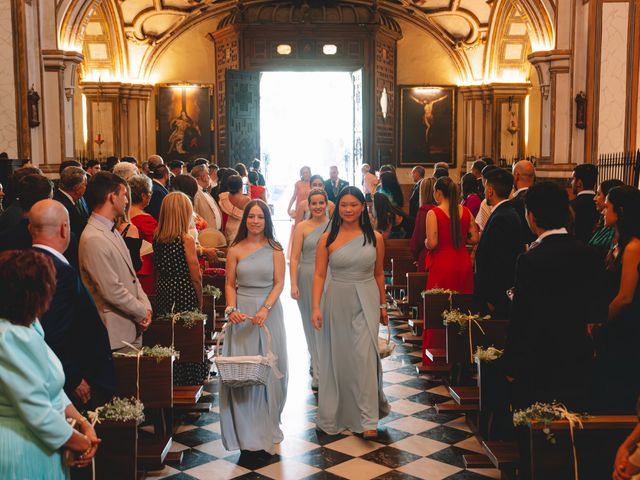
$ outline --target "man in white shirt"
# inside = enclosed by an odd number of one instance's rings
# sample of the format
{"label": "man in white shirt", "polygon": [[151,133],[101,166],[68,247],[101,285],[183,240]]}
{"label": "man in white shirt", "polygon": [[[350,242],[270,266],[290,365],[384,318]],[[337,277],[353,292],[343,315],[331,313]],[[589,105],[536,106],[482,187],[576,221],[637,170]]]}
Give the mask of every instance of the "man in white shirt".
{"label": "man in white shirt", "polygon": [[201,164],[194,167],[191,171],[191,176],[195,178],[198,184],[198,191],[195,196],[193,201],[194,207],[194,211],[204,219],[207,223],[208,227],[222,230],[222,213],[214,198],[208,193],[204,191],[210,187],[211,178],[208,165]]}

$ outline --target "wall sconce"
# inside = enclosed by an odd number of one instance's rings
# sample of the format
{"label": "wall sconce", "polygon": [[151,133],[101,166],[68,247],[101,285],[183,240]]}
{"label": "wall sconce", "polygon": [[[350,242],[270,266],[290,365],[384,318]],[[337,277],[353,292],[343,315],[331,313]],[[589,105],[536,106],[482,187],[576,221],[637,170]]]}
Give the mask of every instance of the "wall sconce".
{"label": "wall sconce", "polygon": [[388,112],[388,94],[385,86],[382,92],[379,101],[383,118],[385,120]]}
{"label": "wall sconce", "polygon": [[581,129],[586,129],[586,101],[587,103],[585,92],[581,91],[575,96],[576,110],[576,115],[575,124],[576,128]]}
{"label": "wall sconce", "polygon": [[28,120],[30,128],[34,128],[40,126],[39,115],[39,108],[38,106],[40,98],[39,94],[35,90],[33,84],[27,94],[28,106]]}

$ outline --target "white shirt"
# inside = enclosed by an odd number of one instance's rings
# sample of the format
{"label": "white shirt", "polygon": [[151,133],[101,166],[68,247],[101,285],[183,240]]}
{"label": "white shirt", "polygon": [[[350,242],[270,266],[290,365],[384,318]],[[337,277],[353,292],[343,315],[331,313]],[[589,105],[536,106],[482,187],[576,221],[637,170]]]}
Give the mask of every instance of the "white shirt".
{"label": "white shirt", "polygon": [[529,189],[529,187],[523,187],[513,192],[512,197],[513,198],[515,198],[520,192],[525,191]]}
{"label": "white shirt", "polygon": [[477,225],[479,226],[480,230],[483,230],[490,216],[492,211],[492,207],[488,205],[486,199],[483,199],[481,203],[479,211],[475,219]]}
{"label": "white shirt", "polygon": [[548,230],[544,232],[537,238],[535,242],[539,243],[545,238],[552,235],[567,235],[568,233],[567,229],[563,227],[561,228]]}
{"label": "white shirt", "polygon": [[578,191],[577,196],[585,194],[589,194],[594,195],[596,194],[596,192],[592,190],[583,190],[579,192]]}
{"label": "white shirt", "polygon": [[502,200],[497,204],[493,206],[492,207],[492,213],[501,205],[504,203],[509,201],[509,199],[506,199]]}
{"label": "white shirt", "polygon": [[50,253],[67,265],[69,265],[69,263],[65,257],[59,252],[51,247],[47,245],[41,244],[33,244],[32,247],[37,248],[48,251]]}

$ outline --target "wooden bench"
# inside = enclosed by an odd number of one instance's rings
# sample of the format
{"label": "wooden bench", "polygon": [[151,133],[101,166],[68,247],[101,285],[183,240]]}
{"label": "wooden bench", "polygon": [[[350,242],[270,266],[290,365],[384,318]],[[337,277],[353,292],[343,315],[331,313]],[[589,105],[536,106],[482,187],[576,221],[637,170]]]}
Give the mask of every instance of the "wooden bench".
{"label": "wooden bench", "polygon": [[502,360],[499,358],[492,361],[481,361],[476,358],[477,374],[477,383],[479,394],[478,431],[480,436],[487,440],[502,440],[513,436],[512,416],[510,412],[510,396],[509,385],[506,379]]}
{"label": "wooden bench", "polygon": [[422,292],[425,288],[427,277],[427,272],[407,272],[406,276],[407,282],[407,297],[408,311],[411,317],[408,321],[410,327],[415,336],[421,336],[424,322],[423,321],[423,303]]}
{"label": "wooden bench", "polygon": [[205,329],[206,321],[196,321],[194,325],[186,326],[180,321],[174,322],[172,336],[172,322],[167,320],[160,320],[156,319],[151,324],[148,329],[143,335],[143,345],[148,346],[160,345],[169,347],[173,344],[174,349],[180,353],[179,358],[175,363],[183,363],[188,362],[199,363],[204,361],[205,357],[204,349]]}
{"label": "wooden bench", "polygon": [[517,445],[515,442],[504,442],[488,441],[482,440],[481,444],[493,466],[501,471],[501,480],[515,480],[517,467],[520,462],[520,457]]}
{"label": "wooden bench", "polygon": [[96,480],[111,480],[115,479],[128,480],[137,480],[138,472],[137,467],[138,439],[138,428],[135,421],[119,422],[108,420],[103,420],[95,425],[96,433],[101,442],[95,457]]}
{"label": "wooden bench", "polygon": [[385,271],[391,272],[392,267],[391,258],[403,259],[401,258],[411,259],[412,255],[410,247],[410,240],[406,239],[385,239],[385,252],[383,266]]}
{"label": "wooden bench", "polygon": [[[575,426],[573,430],[574,443],[577,458],[578,472],[580,480],[597,480],[611,478],[611,474],[617,449],[637,424],[639,420],[634,416],[593,416],[582,420],[582,428]],[[533,424],[529,429],[530,451],[530,480],[550,480],[561,479],[574,480],[574,457],[571,442],[571,434],[568,421],[557,421],[547,425],[540,423]],[[554,437],[555,442],[551,443],[542,429],[549,428]]]}

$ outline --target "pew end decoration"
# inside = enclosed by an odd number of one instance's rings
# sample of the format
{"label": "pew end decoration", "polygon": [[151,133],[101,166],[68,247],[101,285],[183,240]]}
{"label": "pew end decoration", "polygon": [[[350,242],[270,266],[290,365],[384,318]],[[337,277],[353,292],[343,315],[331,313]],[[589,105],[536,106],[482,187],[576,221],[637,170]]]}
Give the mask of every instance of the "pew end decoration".
{"label": "pew end decoration", "polygon": [[197,322],[203,322],[207,320],[207,315],[197,310],[191,311],[185,311],[172,313],[159,316],[158,319],[160,321],[166,321],[171,322],[176,324],[180,323],[187,328],[191,328],[196,325]]}
{"label": "pew end decoration", "polygon": [[221,290],[219,288],[212,285],[207,285],[203,287],[203,295],[207,296],[211,296],[216,300],[220,298],[222,294]]}
{"label": "pew end decoration", "polygon": [[482,328],[479,322],[481,321],[490,319],[491,315],[482,316],[479,314],[473,314],[469,311],[467,315],[458,309],[453,309],[451,310],[446,310],[442,313],[443,323],[446,327],[450,324],[457,324],[459,327],[459,334],[461,335],[467,332],[471,322],[475,323],[482,332]]}
{"label": "pew end decoration", "polygon": [[454,290],[438,288],[432,288],[434,289],[425,290],[422,292],[422,296],[431,295],[436,295],[445,294],[450,296],[456,294],[460,293]]}
{"label": "pew end decoration", "polygon": [[[180,358],[180,352],[176,350],[173,347],[167,346],[156,345],[151,347],[145,346],[140,349],[141,356],[155,358],[158,363],[165,359],[165,358],[174,357],[176,360]],[[137,357],[139,353],[135,352],[125,353],[116,352],[112,355],[119,357]]]}
{"label": "pew end decoration", "polygon": [[491,346],[485,349],[481,346],[477,346],[474,356],[475,359],[482,362],[492,362],[502,357],[503,351]]}
{"label": "pew end decoration", "polygon": [[555,444],[556,440],[554,435],[549,426],[554,421],[564,420],[569,423],[571,430],[577,426],[582,429],[582,421],[590,417],[586,414],[579,414],[571,412],[562,404],[555,402],[551,404],[539,402],[537,402],[526,409],[522,410],[518,410],[513,413],[513,422],[514,426],[530,426],[534,423],[542,422],[545,426],[542,431],[550,443]]}
{"label": "pew end decoration", "polygon": [[88,417],[93,426],[104,421],[127,422],[135,422],[137,426],[145,420],[144,412],[144,404],[139,400],[134,397],[128,398],[114,397],[111,401],[93,411],[86,412]]}

